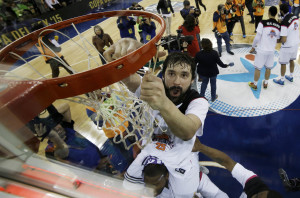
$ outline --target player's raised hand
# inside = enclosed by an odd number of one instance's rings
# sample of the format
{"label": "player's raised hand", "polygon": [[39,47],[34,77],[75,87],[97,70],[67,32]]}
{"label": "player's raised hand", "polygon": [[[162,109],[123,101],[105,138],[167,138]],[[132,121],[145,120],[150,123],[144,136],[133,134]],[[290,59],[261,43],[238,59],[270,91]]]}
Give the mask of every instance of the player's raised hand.
{"label": "player's raised hand", "polygon": [[150,71],[147,71],[142,80],[141,88],[141,92],[140,99],[141,99],[147,102],[153,109],[158,110],[162,109],[164,106],[165,101],[168,100],[168,99],[165,93],[165,89],[163,84],[162,79],[152,74],[150,69]]}
{"label": "player's raised hand", "polygon": [[109,47],[103,54],[105,59],[109,62],[110,62],[128,54],[141,47],[143,44],[136,40],[131,38],[123,38],[121,39]]}

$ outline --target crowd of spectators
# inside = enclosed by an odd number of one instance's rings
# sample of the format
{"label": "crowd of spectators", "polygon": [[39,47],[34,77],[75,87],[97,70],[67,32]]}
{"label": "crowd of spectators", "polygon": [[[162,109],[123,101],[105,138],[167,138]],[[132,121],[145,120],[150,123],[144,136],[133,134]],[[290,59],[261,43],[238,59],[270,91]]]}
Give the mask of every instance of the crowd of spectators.
{"label": "crowd of spectators", "polygon": [[75,2],[81,0],[0,0],[0,31],[4,30],[7,27],[18,23],[31,18],[36,18],[41,14],[67,6]]}

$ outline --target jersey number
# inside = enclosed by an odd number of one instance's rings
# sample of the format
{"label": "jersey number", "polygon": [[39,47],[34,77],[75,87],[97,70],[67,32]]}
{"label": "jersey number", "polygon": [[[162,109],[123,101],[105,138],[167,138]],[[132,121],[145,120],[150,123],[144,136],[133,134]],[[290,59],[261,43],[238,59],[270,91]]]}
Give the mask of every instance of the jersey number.
{"label": "jersey number", "polygon": [[166,144],[165,143],[161,143],[157,142],[156,145],[156,149],[164,151],[166,148]]}

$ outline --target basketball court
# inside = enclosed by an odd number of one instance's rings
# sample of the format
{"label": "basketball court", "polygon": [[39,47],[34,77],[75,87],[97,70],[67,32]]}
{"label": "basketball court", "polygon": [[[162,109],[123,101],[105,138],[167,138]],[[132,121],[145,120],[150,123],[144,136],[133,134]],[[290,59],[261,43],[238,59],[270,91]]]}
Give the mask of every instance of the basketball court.
{"label": "basketball court", "polygon": [[[120,35],[116,23],[117,17],[125,13],[113,11],[127,7],[133,2],[128,0],[119,3],[100,11],[112,11],[111,15],[95,14],[92,20],[88,20],[84,17],[67,23],[63,26],[53,25],[53,29],[45,28],[34,35],[35,39],[40,35],[48,34],[52,37],[57,36],[62,49],[60,53],[79,77],[77,79],[72,76],[65,81],[65,77],[71,76],[64,69],[60,69],[60,78],[51,79],[51,69],[42,56],[38,56],[39,52],[33,45],[20,41],[16,48],[8,51],[19,51],[21,55],[11,54],[3,59],[6,64],[1,64],[2,75],[14,81],[13,83],[1,82],[0,90],[4,93],[8,89],[15,88],[14,94],[26,94],[29,87],[41,87],[42,91],[38,90],[30,97],[31,101],[17,101],[23,110],[13,109],[22,113],[15,115],[13,110],[6,110],[1,115],[1,136],[1,146],[12,148],[15,156],[21,156],[22,175],[15,179],[26,183],[30,177],[30,182],[26,184],[17,184],[2,170],[0,174],[12,181],[12,191],[23,189],[18,192],[26,193],[27,185],[32,185],[33,190],[38,196],[50,191],[55,193],[51,196],[60,197],[69,196],[80,197],[88,193],[92,197],[140,197],[142,192],[131,193],[123,189],[121,180],[110,176],[94,175],[93,172],[61,163],[48,163],[42,156],[47,145],[46,141],[39,143],[38,153],[28,157],[23,156],[24,147],[14,147],[21,144],[20,140],[10,133],[22,125],[24,117],[29,116],[33,117],[40,113],[44,106],[53,100],[55,107],[67,102],[70,106],[72,118],[75,122],[74,129],[98,147],[109,149],[106,143],[107,138],[102,129],[96,126],[87,115],[85,106],[90,103],[85,103],[80,100],[83,94],[94,90],[98,87],[107,86],[125,77],[126,73],[134,71],[127,69],[131,65],[146,63],[156,54],[155,43],[159,42],[159,37],[142,50],[119,62],[114,60],[114,66],[93,75],[99,74],[102,78],[99,84],[94,83],[86,72],[103,66],[96,49],[92,46],[93,28],[97,24],[102,27],[105,33],[109,34],[114,42],[120,41]],[[299,192],[295,193],[286,193],[278,174],[278,168],[284,168],[291,177],[300,177],[300,153],[299,135],[300,101],[300,80],[299,59],[295,60],[294,82],[285,81],[285,85],[281,86],[271,82],[280,76],[280,65],[278,61],[278,51],[275,52],[274,65],[272,69],[268,89],[263,89],[262,84],[265,70],[263,68],[258,84],[258,88],[255,92],[248,86],[248,82],[253,80],[255,55],[249,54],[255,34],[254,24],[250,24],[250,17],[246,8],[244,16],[246,32],[246,38],[242,37],[240,23],[236,24],[233,33],[232,49],[234,56],[227,54],[224,45],[221,59],[225,63],[234,62],[234,67],[219,68],[220,72],[217,79],[217,90],[218,98],[213,104],[210,100],[210,85],[206,91],[206,97],[209,101],[210,107],[205,123],[204,133],[200,140],[205,144],[225,152],[232,158],[257,174],[273,189],[279,191],[284,197],[295,198],[300,196]],[[217,186],[231,197],[239,197],[242,191],[240,184],[231,177],[230,173],[200,153],[198,160],[211,171],[208,175]],[[213,1],[203,0],[207,10],[200,8],[202,12],[199,18],[201,38],[209,38],[216,50],[217,44],[216,39],[212,30],[212,17],[218,5],[226,0],[217,0]],[[179,12],[183,8],[182,1],[171,1],[176,15],[172,19],[171,33],[176,34],[176,29],[184,22]],[[156,2],[148,0],[137,2],[149,12],[156,13]],[[157,36],[163,27],[161,22],[155,19]],[[42,181],[44,188],[40,190],[35,189],[35,181]],[[5,120],[5,113],[16,120]],[[8,160],[0,165],[5,167],[9,166],[10,161]],[[1,105],[12,97],[10,96],[1,100]],[[268,5],[265,10],[264,19],[267,18]],[[266,5],[274,4],[274,1],[266,1]],[[43,82],[48,81],[43,86],[39,86],[39,81]],[[110,78],[106,78],[103,73],[108,72]],[[11,168],[8,172],[14,174],[15,169]],[[33,106],[32,113],[27,111]],[[280,44],[275,49],[280,50]],[[24,137],[23,142],[29,141]],[[30,83],[23,83],[30,79]],[[198,82],[199,89],[202,82]],[[139,37],[136,28],[136,37]],[[190,5],[195,5],[193,0]]]}

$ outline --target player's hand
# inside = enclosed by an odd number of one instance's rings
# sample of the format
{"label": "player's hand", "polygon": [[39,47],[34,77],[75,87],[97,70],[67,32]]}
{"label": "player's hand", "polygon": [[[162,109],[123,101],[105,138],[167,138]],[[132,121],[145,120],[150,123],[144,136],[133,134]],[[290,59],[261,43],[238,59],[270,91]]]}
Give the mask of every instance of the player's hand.
{"label": "player's hand", "polygon": [[128,54],[132,52],[142,46],[143,44],[134,39],[130,38],[123,38],[121,39],[112,45],[105,51],[103,55],[108,62],[110,62]]}
{"label": "player's hand", "polygon": [[45,127],[42,123],[38,124],[34,124],[34,128],[36,133],[39,137],[43,136],[47,131],[46,129],[46,125]]}
{"label": "player's hand", "polygon": [[147,71],[142,80],[141,88],[141,92],[140,99],[144,100],[145,101],[155,110],[161,110],[164,106],[166,100],[168,99],[165,93],[165,89],[163,84],[162,79],[152,74],[150,69],[150,71]]}

